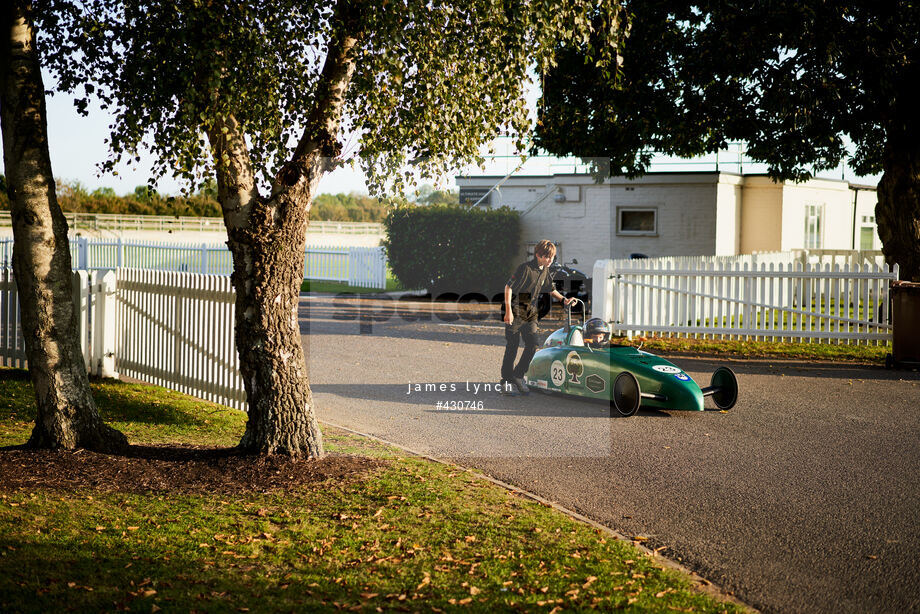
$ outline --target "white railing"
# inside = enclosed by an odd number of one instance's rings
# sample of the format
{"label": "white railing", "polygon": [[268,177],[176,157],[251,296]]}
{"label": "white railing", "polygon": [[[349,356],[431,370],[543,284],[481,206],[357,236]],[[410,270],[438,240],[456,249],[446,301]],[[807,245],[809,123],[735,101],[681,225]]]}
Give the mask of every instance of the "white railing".
{"label": "white railing", "polygon": [[[224,219],[217,217],[193,217],[81,213],[69,212],[64,214],[71,230],[93,230],[119,232],[124,231],[162,231],[225,232]],[[384,235],[383,224],[367,222],[329,221],[309,221],[307,233],[331,234]],[[10,211],[0,211],[0,228],[11,227]]]}
{"label": "white railing", "polygon": [[[242,410],[246,408],[245,392],[238,369],[238,357],[234,342],[235,295],[228,277],[131,269],[122,269],[104,273],[78,271],[74,273],[74,302],[78,309],[78,331],[88,372],[105,377],[125,376]],[[27,362],[16,285],[10,269],[0,269],[0,366],[26,368]]]}
{"label": "white railing", "polygon": [[[25,368],[27,361],[17,287],[11,267],[0,267],[0,366]],[[99,362],[101,355],[97,356],[92,353],[93,346],[90,334],[92,300],[91,295],[98,276],[96,272],[77,271],[73,272],[73,294],[72,299],[77,312],[77,331],[86,364],[90,365],[94,361]],[[102,345],[97,343],[97,350],[102,351]]]}
{"label": "white railing", "polygon": [[[79,270],[104,270],[127,268],[196,273],[206,275],[230,275],[232,271],[232,255],[224,244],[148,242],[128,241],[121,239],[93,239],[75,236],[69,240],[73,267]],[[336,281],[359,287],[385,289],[387,259],[382,247],[330,247],[308,246],[305,252],[304,279],[323,281]],[[0,238],[0,267],[10,265],[12,254],[12,238]]]}
{"label": "white railing", "polygon": [[610,322],[613,332],[630,336],[652,334],[734,339],[819,341],[869,344],[890,341],[892,328],[889,299],[889,283],[899,277],[897,264],[891,271],[886,265],[822,265],[797,262],[754,262],[744,256],[735,261],[691,261],[682,259],[602,260],[594,264],[593,315]]}

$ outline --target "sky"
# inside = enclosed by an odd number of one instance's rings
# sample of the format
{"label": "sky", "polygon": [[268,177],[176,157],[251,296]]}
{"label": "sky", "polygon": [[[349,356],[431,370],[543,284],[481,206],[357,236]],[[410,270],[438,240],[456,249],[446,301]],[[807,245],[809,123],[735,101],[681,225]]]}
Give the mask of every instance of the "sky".
{"label": "sky", "polygon": [[[90,105],[88,117],[79,116],[68,95],[52,95],[47,97],[49,145],[53,172],[56,178],[69,182],[78,181],[91,191],[103,187],[113,188],[118,195],[133,192],[136,186],[146,184],[151,166],[151,156],[141,153],[141,162],[135,164],[121,163],[116,174],[100,175],[98,164],[105,160],[108,152],[105,141],[112,118],[97,106]],[[320,183],[319,193],[368,193],[364,174],[357,168],[342,167],[325,176]],[[517,167],[521,160],[513,153],[509,138],[495,142],[496,157],[488,161],[486,167],[481,170],[474,167],[463,169],[464,174],[504,175]],[[571,173],[575,167],[575,159],[562,160],[547,157],[528,160],[522,172],[528,174]],[[658,156],[649,170],[715,170],[715,156],[689,161]],[[819,177],[844,178],[854,183],[876,185],[879,177],[857,177],[847,169],[820,173]],[[734,152],[722,152],[719,157],[719,168],[726,171],[737,171],[738,154]],[[157,190],[164,194],[178,194],[182,184],[170,177],[165,177],[157,184]],[[437,187],[451,189],[456,187],[452,176],[442,177]],[[764,172],[764,168],[747,163],[743,167],[744,172]],[[535,108],[537,95],[532,91],[528,93],[528,105]],[[46,84],[52,82],[48,75],[44,75]]]}
{"label": "sky", "polygon": [[[112,116],[95,105],[90,105],[88,117],[79,116],[68,95],[47,96],[48,136],[52,167],[55,177],[69,182],[78,181],[91,191],[101,187],[111,187],[118,194],[133,192],[136,186],[145,185],[148,179],[151,167],[151,156],[141,153],[141,162],[136,164],[124,163],[117,168],[117,176],[111,174],[99,175],[98,164],[105,160],[108,153],[105,141],[109,133],[108,126],[112,121]],[[363,172],[342,168],[324,177],[320,186],[320,191],[330,193],[367,192]],[[170,177],[165,177],[157,184],[157,191],[166,194],[178,194],[182,183]]]}

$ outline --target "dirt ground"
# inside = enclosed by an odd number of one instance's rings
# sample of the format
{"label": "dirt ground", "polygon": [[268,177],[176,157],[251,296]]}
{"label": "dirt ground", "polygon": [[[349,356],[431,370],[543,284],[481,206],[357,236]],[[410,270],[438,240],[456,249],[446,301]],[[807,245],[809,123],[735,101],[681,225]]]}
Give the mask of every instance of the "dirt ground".
{"label": "dirt ground", "polygon": [[184,493],[224,493],[290,491],[311,483],[356,478],[382,465],[386,461],[346,454],[330,454],[319,460],[298,459],[281,456],[240,455],[232,449],[170,445],[166,446],[130,446],[124,454],[114,455],[86,451],[44,450],[27,450],[20,447],[0,448],[0,472],[5,490],[41,488],[70,491],[83,488],[101,491],[134,493],[157,492]]}

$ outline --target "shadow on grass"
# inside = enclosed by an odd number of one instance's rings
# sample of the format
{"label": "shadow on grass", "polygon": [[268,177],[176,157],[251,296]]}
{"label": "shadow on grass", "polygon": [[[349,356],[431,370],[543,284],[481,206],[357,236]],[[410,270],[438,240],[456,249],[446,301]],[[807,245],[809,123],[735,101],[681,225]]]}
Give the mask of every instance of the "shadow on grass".
{"label": "shadow on grass", "polygon": [[150,386],[124,383],[110,380],[95,380],[93,394],[98,406],[108,420],[175,426],[197,426],[204,425],[204,418],[196,417],[191,411],[195,405],[212,406],[215,414],[223,409],[204,401],[200,401],[162,389],[154,389]]}
{"label": "shadow on grass", "polygon": [[[177,611],[314,611],[332,607],[331,600],[354,606],[368,601],[360,595],[369,591],[362,587],[343,587],[331,581],[336,571],[320,564],[305,572],[292,563],[287,570],[295,573],[286,578],[253,573],[254,561],[243,559],[237,563],[221,562],[217,564],[174,552],[174,547],[133,547],[106,540],[104,548],[73,539],[56,539],[46,544],[0,537],[0,547],[5,553],[0,559],[0,610],[8,612],[105,611],[128,609],[132,611],[157,611],[154,607]],[[387,591],[370,589],[378,593]]]}
{"label": "shadow on grass", "polygon": [[[94,399],[103,418],[108,421],[125,422],[181,427],[202,427],[208,424],[205,420],[215,421],[215,416],[230,410],[218,405],[199,400],[162,388],[107,379],[91,378],[90,382]],[[20,420],[35,421],[35,401],[29,371],[19,369],[0,369],[0,392],[7,399],[0,398],[0,420],[8,413]]]}

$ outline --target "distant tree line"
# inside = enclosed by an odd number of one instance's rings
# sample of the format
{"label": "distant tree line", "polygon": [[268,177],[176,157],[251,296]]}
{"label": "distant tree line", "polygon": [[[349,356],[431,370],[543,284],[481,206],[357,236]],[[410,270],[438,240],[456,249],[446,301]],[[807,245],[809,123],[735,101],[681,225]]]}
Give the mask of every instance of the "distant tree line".
{"label": "distant tree line", "polygon": [[[63,211],[83,213],[140,215],[165,215],[203,217],[221,217],[221,211],[216,196],[216,186],[207,184],[198,192],[185,196],[169,196],[163,195],[145,185],[137,186],[133,193],[118,196],[112,188],[104,187],[90,191],[79,182],[65,182],[57,179],[56,184],[57,199]],[[7,193],[5,177],[0,174],[0,209],[9,210],[9,198]]]}
{"label": "distant tree line", "polygon": [[[187,196],[164,196],[145,185],[136,187],[133,193],[119,196],[112,188],[100,188],[90,191],[79,182],[65,182],[58,180],[56,188],[59,202],[64,212],[142,215],[165,215],[199,217],[221,217],[215,182],[208,182],[199,191]],[[331,221],[383,222],[392,206],[392,202],[353,192],[349,194],[321,194],[316,197],[311,209],[310,218],[314,220]],[[426,185],[419,189],[415,202],[419,204],[457,204],[458,192],[438,190]],[[0,210],[10,210],[5,176],[0,174]]]}

